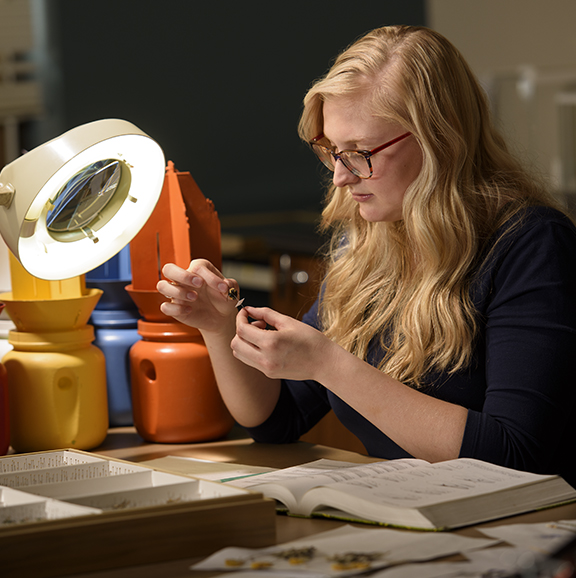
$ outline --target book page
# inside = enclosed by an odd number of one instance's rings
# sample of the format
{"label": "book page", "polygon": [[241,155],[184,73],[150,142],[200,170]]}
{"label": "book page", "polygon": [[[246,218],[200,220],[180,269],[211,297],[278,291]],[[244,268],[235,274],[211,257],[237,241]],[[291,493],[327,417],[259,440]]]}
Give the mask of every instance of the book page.
{"label": "book page", "polygon": [[[334,484],[324,484],[335,490],[373,502],[389,504],[397,508],[420,508],[427,505],[489,493],[542,480],[555,478],[557,476],[547,476],[518,471],[498,466],[477,460],[461,458],[393,472],[385,472],[369,474],[357,479],[351,479]],[[310,505],[314,501],[310,499],[306,504]],[[320,499],[321,487],[317,492]]]}
{"label": "book page", "polygon": [[280,485],[291,492],[297,502],[307,490],[318,486],[364,479],[382,475],[411,469],[424,465],[429,465],[426,461],[414,459],[402,459],[362,464],[321,459],[317,461],[306,464],[238,480],[234,480],[228,483],[237,487],[250,488],[264,491],[261,485]]}
{"label": "book page", "polygon": [[321,459],[316,461],[301,465],[278,470],[239,480],[231,480],[229,484],[241,487],[248,487],[264,483],[279,482],[284,482],[295,478],[304,477],[308,478],[321,476],[326,479],[336,482],[359,478],[370,474],[387,473],[429,464],[425,461],[414,459],[402,459],[362,464],[325,459]]}

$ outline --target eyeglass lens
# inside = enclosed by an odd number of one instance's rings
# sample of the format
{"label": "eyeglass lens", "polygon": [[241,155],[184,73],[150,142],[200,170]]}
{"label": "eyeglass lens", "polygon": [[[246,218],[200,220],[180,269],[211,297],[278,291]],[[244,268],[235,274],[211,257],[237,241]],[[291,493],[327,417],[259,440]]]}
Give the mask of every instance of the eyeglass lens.
{"label": "eyeglass lens", "polygon": [[[346,168],[358,176],[364,178],[371,176],[370,166],[368,160],[362,154],[351,151],[340,153],[340,158],[342,161]],[[313,149],[320,160],[329,170],[334,171],[335,169],[335,160],[330,150],[320,145],[313,145]]]}

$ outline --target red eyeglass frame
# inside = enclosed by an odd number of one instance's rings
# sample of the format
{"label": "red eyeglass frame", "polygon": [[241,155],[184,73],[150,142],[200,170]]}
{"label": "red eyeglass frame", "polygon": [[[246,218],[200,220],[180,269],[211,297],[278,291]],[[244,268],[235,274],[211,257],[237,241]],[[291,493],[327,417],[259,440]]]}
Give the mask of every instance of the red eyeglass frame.
{"label": "red eyeglass frame", "polygon": [[[369,178],[373,175],[373,170],[370,158],[375,154],[397,143],[411,135],[411,132],[407,132],[371,150],[361,150],[347,149],[337,152],[335,152],[319,144],[318,141],[324,138],[324,133],[321,133],[310,141],[309,144],[314,151],[314,147],[320,147],[332,155],[334,159],[334,165],[339,159],[346,168],[356,176],[364,179]],[[365,177],[358,173],[356,169],[349,167],[341,156],[344,153],[355,153],[364,156],[368,164],[370,172],[369,176]],[[326,165],[329,170],[333,170],[334,169]],[[321,157],[319,157],[320,161],[324,163]]]}

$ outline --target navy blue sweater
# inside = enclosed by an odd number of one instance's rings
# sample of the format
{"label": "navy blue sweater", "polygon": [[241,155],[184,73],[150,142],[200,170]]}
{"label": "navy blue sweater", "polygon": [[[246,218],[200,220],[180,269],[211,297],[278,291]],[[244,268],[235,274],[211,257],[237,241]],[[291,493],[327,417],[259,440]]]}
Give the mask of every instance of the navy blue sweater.
{"label": "navy blue sweater", "polygon": [[[559,474],[576,487],[576,229],[566,217],[551,209],[539,207],[528,210],[518,225],[507,234],[476,273],[471,294],[479,315],[479,332],[472,363],[467,370],[452,375],[434,374],[427,377],[424,393],[469,409],[460,455],[532,472]],[[247,431],[255,440],[270,443],[283,443],[295,441],[313,426],[332,408],[342,423],[362,441],[369,455],[389,459],[411,456],[381,431],[335,395],[316,382],[284,380],[278,405],[266,422]],[[319,328],[317,302],[304,318],[304,322]],[[379,347],[372,347],[368,361],[375,366],[384,355]]]}

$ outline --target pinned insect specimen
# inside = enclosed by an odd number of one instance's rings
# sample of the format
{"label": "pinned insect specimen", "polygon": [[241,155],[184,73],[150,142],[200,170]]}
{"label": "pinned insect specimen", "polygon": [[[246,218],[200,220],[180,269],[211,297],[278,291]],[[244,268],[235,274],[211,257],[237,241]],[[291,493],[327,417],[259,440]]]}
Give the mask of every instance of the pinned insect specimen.
{"label": "pinned insect specimen", "polygon": [[239,310],[243,308],[244,297],[243,299],[239,299],[239,295],[237,290],[233,287],[231,287],[228,291],[228,298],[232,300],[236,300],[236,306]]}

